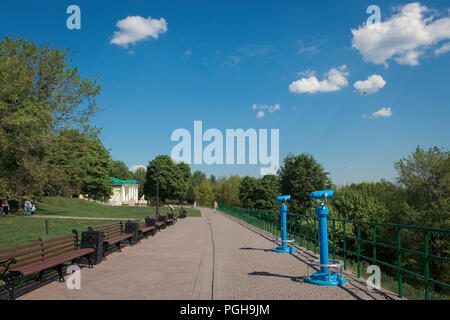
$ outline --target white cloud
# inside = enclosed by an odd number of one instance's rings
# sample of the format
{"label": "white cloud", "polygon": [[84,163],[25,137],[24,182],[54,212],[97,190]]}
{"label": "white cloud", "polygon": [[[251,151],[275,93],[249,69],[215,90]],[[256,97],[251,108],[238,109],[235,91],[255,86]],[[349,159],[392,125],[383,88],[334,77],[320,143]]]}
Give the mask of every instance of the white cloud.
{"label": "white cloud", "polygon": [[262,111],[258,111],[256,115],[257,118],[260,119],[264,117],[265,115],[266,114]]}
{"label": "white cloud", "polygon": [[436,55],[438,55],[449,52],[450,50],[450,42],[448,42],[444,44],[439,48],[434,51]]}
{"label": "white cloud", "polygon": [[362,81],[358,81],[354,83],[354,88],[360,92],[358,93],[365,94],[372,94],[378,91],[385,86],[386,82],[380,75],[375,74],[370,76],[369,76],[367,80]]}
{"label": "white cloud", "polygon": [[437,19],[432,15],[435,11],[429,9],[425,6],[421,6],[419,2],[404,5],[399,9],[397,14],[395,14],[386,20],[375,25],[368,24],[364,24],[357,29],[352,29],[352,47],[358,50],[362,54],[364,61],[387,66],[387,60],[392,58],[398,63],[414,66],[419,64],[419,59],[426,51],[430,46],[434,45],[443,40],[450,39],[450,17],[444,17]]}
{"label": "white cloud", "polygon": [[346,70],[346,65],[342,65],[342,66],[338,68],[334,68],[330,69],[328,73],[324,74],[326,78],[320,81],[314,76],[312,75],[306,78],[302,78],[299,80],[292,82],[289,86],[289,91],[293,93],[297,93],[299,94],[307,92],[311,93],[322,92],[328,92],[337,91],[348,85],[347,75],[349,74]]}
{"label": "white cloud", "polygon": [[185,50],[184,53],[185,56],[191,56],[192,55],[192,51],[188,49],[189,50]]}
{"label": "white cloud", "polygon": [[124,19],[117,22],[116,25],[120,30],[114,32],[113,37],[109,43],[114,44],[127,48],[129,44],[134,44],[139,41],[144,40],[150,37],[158,40],[159,35],[165,33],[167,30],[167,23],[164,18],[156,19],[152,19],[151,17],[145,18],[138,16],[129,16]]}
{"label": "white cloud", "polygon": [[391,108],[386,108],[384,107],[379,110],[373,113],[372,112],[372,117],[376,118],[381,117],[390,117],[392,116],[392,112]]}
{"label": "white cloud", "polygon": [[128,169],[132,172],[136,172],[138,169],[142,168],[146,170],[147,168],[146,166],[142,165],[135,165],[131,167]]}
{"label": "white cloud", "polygon": [[271,113],[276,112],[274,111],[279,111],[281,108],[280,104],[268,105],[260,105],[254,104],[252,107],[253,110],[258,110],[256,117],[259,118],[259,119],[264,117],[265,115],[265,111]]}

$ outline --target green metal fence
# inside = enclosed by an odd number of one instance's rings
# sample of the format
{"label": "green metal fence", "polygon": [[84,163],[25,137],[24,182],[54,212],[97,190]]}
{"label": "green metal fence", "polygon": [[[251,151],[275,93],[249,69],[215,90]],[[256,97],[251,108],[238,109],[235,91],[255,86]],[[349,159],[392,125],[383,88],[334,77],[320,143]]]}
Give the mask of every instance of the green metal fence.
{"label": "green metal fence", "polygon": [[[330,253],[335,260],[337,254],[343,258],[344,269],[347,269],[348,259],[355,261],[357,268],[357,276],[361,278],[361,262],[365,261],[375,265],[381,265],[389,268],[398,281],[398,296],[403,298],[403,285],[405,276],[412,282],[423,281],[425,299],[430,300],[430,290],[432,285],[450,290],[448,270],[450,270],[449,247],[445,245],[450,243],[450,230],[419,227],[415,226],[339,219],[328,217],[328,236]],[[294,238],[296,243],[300,246],[317,253],[319,249],[318,232],[318,221],[316,216],[301,214],[295,214],[287,213],[287,230],[288,238]],[[220,211],[236,217],[276,236],[280,236],[280,219],[279,212],[272,211],[254,210],[225,206],[221,206]],[[401,244],[406,242],[410,244],[409,249]],[[391,243],[383,242],[382,239],[391,239]],[[437,255],[435,251],[440,251]]]}

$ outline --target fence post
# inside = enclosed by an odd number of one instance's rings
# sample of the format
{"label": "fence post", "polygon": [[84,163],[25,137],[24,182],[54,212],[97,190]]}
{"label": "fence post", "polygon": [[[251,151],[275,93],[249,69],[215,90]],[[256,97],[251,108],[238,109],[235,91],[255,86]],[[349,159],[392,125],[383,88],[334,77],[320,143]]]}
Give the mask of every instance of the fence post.
{"label": "fence post", "polygon": [[303,243],[302,238],[303,235],[302,232],[303,227],[302,229],[303,224],[302,223],[303,218],[304,217],[300,216],[300,225],[299,227],[300,231],[299,229],[300,241],[300,245],[301,247]]}
{"label": "fence post", "polygon": [[377,261],[376,254],[376,225],[374,225],[373,232],[373,263],[375,266]]}
{"label": "fence post", "polygon": [[401,239],[401,229],[399,228],[397,228],[397,243],[398,269],[398,285],[399,297],[401,298],[403,297],[402,288],[402,258]]}
{"label": "fence post", "polygon": [[358,278],[360,278],[361,271],[360,254],[360,245],[361,241],[360,232],[360,224],[358,224],[357,233],[357,270]]}
{"label": "fence post", "polygon": [[309,216],[306,216],[307,222],[307,232],[306,236],[307,246],[307,250],[309,250],[309,246],[310,248],[309,243]]}
{"label": "fence post", "polygon": [[344,252],[344,270],[348,269],[345,267],[347,267],[346,260],[346,250],[347,252],[346,247],[346,223],[344,220],[343,225],[344,241],[344,248],[343,246]]}
{"label": "fence post", "polygon": [[424,241],[424,257],[425,277],[425,296],[426,300],[430,300],[429,283],[429,236],[429,232],[425,230]]}

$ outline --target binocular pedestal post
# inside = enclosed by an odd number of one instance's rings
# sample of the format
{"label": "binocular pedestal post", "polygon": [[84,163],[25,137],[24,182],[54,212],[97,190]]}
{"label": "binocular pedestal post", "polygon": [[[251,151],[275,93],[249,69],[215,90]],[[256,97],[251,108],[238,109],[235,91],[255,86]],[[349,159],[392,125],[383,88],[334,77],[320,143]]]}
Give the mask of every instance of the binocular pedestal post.
{"label": "binocular pedestal post", "polygon": [[[319,206],[315,209],[318,219],[319,231],[320,255],[320,261],[319,263],[311,261],[310,266],[320,266],[320,272],[317,272],[312,275],[305,278],[305,282],[312,284],[328,286],[333,285],[342,285],[347,282],[344,278],[329,270],[330,266],[336,266],[336,260],[331,265],[329,259],[328,244],[327,223],[328,209],[324,203]],[[327,198],[328,193],[324,193],[325,203]],[[316,198],[314,197],[310,195],[310,198]]]}
{"label": "binocular pedestal post", "polygon": [[[287,228],[286,223],[287,207],[285,203],[285,202],[280,206],[281,224],[281,244],[277,247],[272,250],[272,251],[280,253],[291,253],[296,252],[296,249],[286,244],[290,241],[287,238]],[[285,201],[290,199],[290,195],[288,199],[287,196],[282,196],[285,198],[279,197],[280,198]],[[280,201],[281,200],[277,198],[277,200],[279,200]]]}

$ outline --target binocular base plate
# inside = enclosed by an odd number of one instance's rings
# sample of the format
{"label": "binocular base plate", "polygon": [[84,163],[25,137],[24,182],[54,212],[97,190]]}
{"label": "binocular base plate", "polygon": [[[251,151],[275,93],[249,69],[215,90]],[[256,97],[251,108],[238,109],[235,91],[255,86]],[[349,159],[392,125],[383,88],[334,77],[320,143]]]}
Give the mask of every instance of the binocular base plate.
{"label": "binocular base plate", "polygon": [[317,272],[310,276],[311,277],[306,277],[304,281],[307,283],[316,285],[327,286],[334,286],[338,285],[339,286],[343,285],[348,281],[344,278],[339,276],[335,273],[330,273],[330,278],[328,273]]}
{"label": "binocular base plate", "polygon": [[296,249],[289,246],[282,246],[282,245],[277,247],[271,250],[274,252],[283,253],[293,253],[297,251]]}

